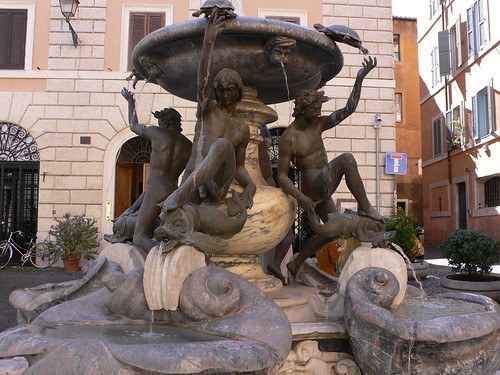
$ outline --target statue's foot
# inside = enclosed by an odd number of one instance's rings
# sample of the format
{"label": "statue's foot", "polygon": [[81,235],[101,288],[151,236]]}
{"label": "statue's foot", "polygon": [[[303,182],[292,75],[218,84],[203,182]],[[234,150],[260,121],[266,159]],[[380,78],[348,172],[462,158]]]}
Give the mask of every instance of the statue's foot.
{"label": "statue's foot", "polygon": [[374,207],[370,206],[370,207],[366,209],[358,208],[357,212],[359,216],[362,216],[371,218],[371,219],[385,223],[386,219],[381,215],[378,212]]}
{"label": "statue's foot", "polygon": [[296,261],[292,261],[292,262],[287,263],[286,267],[292,275],[295,280],[295,278],[300,268],[301,264],[297,264]]}
{"label": "statue's foot", "polygon": [[287,281],[285,277],[283,275],[280,267],[275,265],[274,263],[270,263],[267,267],[267,270],[274,276],[280,279],[283,285],[287,285]]}
{"label": "statue's foot", "polygon": [[180,206],[179,202],[175,198],[174,194],[171,194],[171,195],[161,203],[157,205],[161,208],[161,209],[163,212],[167,212],[172,211],[176,209]]}
{"label": "statue's foot", "polygon": [[243,200],[241,198],[242,194],[239,193],[232,189],[231,190],[231,195],[227,200],[228,209],[227,210],[229,216],[233,217],[243,213],[245,209],[245,205]]}

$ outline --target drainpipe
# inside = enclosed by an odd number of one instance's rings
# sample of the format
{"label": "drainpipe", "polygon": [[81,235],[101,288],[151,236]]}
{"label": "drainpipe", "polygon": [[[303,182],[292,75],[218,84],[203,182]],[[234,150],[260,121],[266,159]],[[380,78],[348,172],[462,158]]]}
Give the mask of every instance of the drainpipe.
{"label": "drainpipe", "polygon": [[373,126],[375,130],[376,142],[375,148],[376,160],[376,209],[380,214],[380,170],[379,151],[380,153],[379,146],[379,131],[381,124],[382,119],[381,115],[377,113],[373,122]]}

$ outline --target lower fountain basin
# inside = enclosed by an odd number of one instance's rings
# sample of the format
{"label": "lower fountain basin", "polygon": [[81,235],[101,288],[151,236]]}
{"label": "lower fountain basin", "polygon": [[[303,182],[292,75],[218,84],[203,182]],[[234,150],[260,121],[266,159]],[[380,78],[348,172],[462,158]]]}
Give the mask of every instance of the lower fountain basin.
{"label": "lower fountain basin", "polygon": [[0,345],[1,357],[24,356],[33,364],[22,374],[78,374],[85,375],[126,373],[131,374],[142,374],[146,373],[163,374],[262,374],[275,359],[267,347],[255,342],[237,340],[210,335],[176,327],[140,325],[108,326],[68,325],[23,325],[11,330],[8,336],[4,336]]}
{"label": "lower fountain basin", "polygon": [[495,374],[500,365],[500,308],[494,301],[487,297],[477,295],[456,293],[444,294],[429,299],[421,296],[405,299],[399,307],[388,309],[399,290],[398,282],[390,271],[374,267],[360,270],[348,282],[346,290],[345,318],[346,328],[349,335],[354,356],[358,365],[365,375],[394,374],[433,375],[470,374]]}
{"label": "lower fountain basin", "polygon": [[146,345],[153,344],[157,345],[170,344],[176,344],[181,345],[187,343],[197,343],[227,340],[227,338],[207,334],[198,332],[184,328],[167,326],[151,325],[131,325],[107,326],[68,325],[41,325],[41,334],[51,338],[64,340],[85,339],[92,339],[111,344],[122,345]]}

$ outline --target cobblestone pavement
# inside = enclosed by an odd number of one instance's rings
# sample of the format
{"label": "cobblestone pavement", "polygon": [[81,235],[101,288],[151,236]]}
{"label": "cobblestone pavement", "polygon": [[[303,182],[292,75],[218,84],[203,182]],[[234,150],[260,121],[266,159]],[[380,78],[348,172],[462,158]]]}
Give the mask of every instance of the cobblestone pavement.
{"label": "cobblestone pavement", "polygon": [[12,267],[10,266],[0,270],[0,331],[13,327],[17,325],[17,314],[15,309],[9,304],[9,296],[13,290],[37,286],[48,283],[57,283],[82,278],[83,274],[80,272],[71,274],[64,272],[63,268],[57,267],[50,267],[46,269],[37,269],[29,266],[23,267]]}

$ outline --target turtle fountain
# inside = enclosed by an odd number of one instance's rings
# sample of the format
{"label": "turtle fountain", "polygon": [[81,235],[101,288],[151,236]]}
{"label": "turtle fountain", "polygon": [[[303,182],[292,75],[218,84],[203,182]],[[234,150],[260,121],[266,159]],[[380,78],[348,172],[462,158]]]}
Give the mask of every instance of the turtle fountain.
{"label": "turtle fountain", "polygon": [[[212,16],[218,11],[225,25],[215,36],[206,68],[209,82],[223,67],[239,72],[245,91],[235,113],[250,129],[245,166],[256,189],[251,204],[245,203],[245,189],[233,182],[227,197],[220,202],[186,203],[172,209],[165,201],[161,227],[154,232],[161,244],[146,255],[132,244],[116,243],[105,247],[82,280],[15,291],[9,300],[18,310],[19,326],[0,333],[0,359],[22,358],[25,374],[203,374],[361,374],[493,374],[500,364],[500,310],[497,304],[485,297],[448,294],[430,302],[406,284],[406,266],[401,257],[391,250],[364,245],[353,251],[338,279],[322,274],[310,259],[306,261],[293,284],[284,287],[277,278],[263,272],[258,256],[277,245],[291,228],[297,202],[281,190],[267,185],[260,170],[257,148],[262,139],[258,131],[261,125],[275,121],[278,116],[267,104],[284,102],[296,97],[301,90],[321,88],[342,70],[343,57],[336,43],[341,32],[351,34],[350,44],[364,50],[356,32],[341,27],[319,28],[325,33],[283,22],[236,16],[229,0],[208,0],[197,14],[200,18],[162,28],[145,37],[132,52],[136,79],[145,79],[184,99],[199,101],[200,54]],[[350,235],[366,222],[349,215]],[[204,141],[197,128],[194,143],[201,149]],[[435,306],[441,304],[448,306],[434,315]],[[209,218],[220,218],[222,225],[214,225]],[[348,233],[336,225],[336,236]],[[192,168],[195,175],[202,168]]]}

